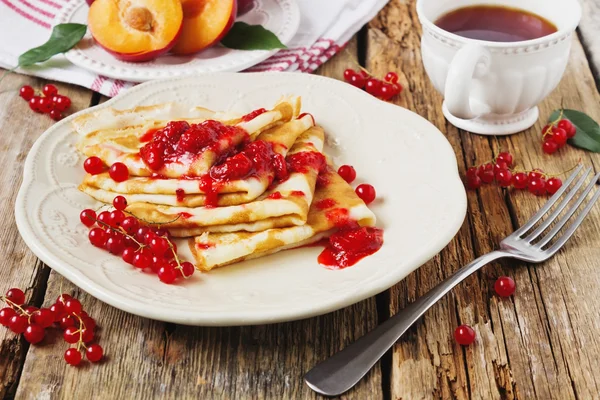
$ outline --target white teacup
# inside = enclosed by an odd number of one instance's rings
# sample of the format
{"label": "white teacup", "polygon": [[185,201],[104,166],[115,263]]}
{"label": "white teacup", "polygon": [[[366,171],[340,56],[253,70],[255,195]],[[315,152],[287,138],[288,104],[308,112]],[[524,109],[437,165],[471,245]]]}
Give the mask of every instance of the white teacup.
{"label": "white teacup", "polygon": [[[559,83],[568,62],[571,45],[571,36],[581,19],[581,8],[577,0],[417,0],[417,12],[423,28],[421,44],[422,58],[427,73],[437,90],[444,95],[443,113],[453,125],[468,131],[481,134],[502,135],[515,133],[529,128],[537,121],[539,114],[537,106]],[[545,18],[558,28],[557,32],[537,39],[517,42],[493,42],[465,38],[441,29],[434,24],[439,17],[452,10],[473,5],[498,5],[516,8],[531,12]]]}

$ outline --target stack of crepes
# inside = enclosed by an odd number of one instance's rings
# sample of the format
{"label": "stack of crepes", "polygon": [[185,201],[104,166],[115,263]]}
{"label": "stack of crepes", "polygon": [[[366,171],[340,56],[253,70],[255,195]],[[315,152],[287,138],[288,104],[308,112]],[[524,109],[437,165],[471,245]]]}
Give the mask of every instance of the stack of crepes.
{"label": "stack of crepes", "polygon": [[374,226],[375,216],[353,190],[335,171],[324,153],[324,130],[315,124],[312,114],[300,114],[301,102],[299,97],[281,99],[271,110],[259,109],[242,116],[172,103],[121,110],[105,108],[72,120],[79,137],[77,149],[87,156],[98,156],[108,167],[118,161],[128,166],[129,178],[121,182],[114,181],[107,172],[85,176],[79,189],[101,202],[110,203],[118,195],[124,196],[128,203],[126,211],[142,221],[167,228],[173,237],[186,238],[190,248],[183,251],[193,257],[197,268],[205,271],[246,259],[254,258],[318,241],[350,223],[366,226]]}

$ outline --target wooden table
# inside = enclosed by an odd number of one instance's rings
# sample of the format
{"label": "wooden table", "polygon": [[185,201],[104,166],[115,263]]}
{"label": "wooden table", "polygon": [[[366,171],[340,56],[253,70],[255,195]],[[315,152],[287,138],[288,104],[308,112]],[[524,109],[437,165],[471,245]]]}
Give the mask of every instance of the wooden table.
{"label": "wooden table", "polygon": [[[25,288],[27,296],[36,306],[52,304],[62,291],[77,295],[101,327],[99,338],[108,355],[100,366],[67,367],[62,357],[67,345],[57,336],[50,336],[42,345],[32,346],[0,326],[0,398],[78,399],[196,398],[235,399],[258,398],[289,399],[317,397],[302,382],[302,375],[314,365],[366,333],[461,266],[496,247],[501,239],[526,220],[545,200],[524,192],[501,189],[493,185],[468,193],[468,215],[458,235],[439,255],[386,292],[337,312],[302,321],[265,326],[221,328],[187,327],[153,321],[124,313],[90,297],[40,262],[23,243],[15,226],[13,208],[26,156],[36,138],[53,123],[48,117],[34,114],[18,96],[18,88],[25,83],[40,88],[44,81],[12,73],[0,84],[0,202],[5,205],[0,211],[4,225],[0,232],[0,293],[11,287]],[[591,399],[600,397],[600,206],[596,208],[565,249],[550,261],[538,266],[511,261],[489,265],[455,289],[428,312],[345,398],[354,399],[502,398],[539,399]],[[541,153],[540,130],[551,111],[562,106],[582,110],[600,121],[600,99],[597,73],[600,69],[599,0],[587,0],[584,5],[584,18],[573,43],[570,65],[559,87],[540,105],[541,119],[530,131],[508,137],[483,137],[461,131],[446,122],[441,112],[442,99],[426,77],[419,52],[420,28],[412,0],[394,0],[349,43],[348,48],[323,66],[318,73],[340,79],[355,57],[378,77],[390,70],[398,72],[405,90],[395,102],[429,119],[445,134],[455,150],[462,175],[469,166],[486,162],[502,149],[513,152],[522,168],[542,168],[550,173],[571,168],[579,160],[600,169],[600,156],[567,146],[551,157]],[[81,87],[57,84],[73,101],[73,110],[81,110],[106,99]],[[473,325],[478,338],[475,344],[463,349],[452,340],[453,328],[462,323]],[[499,275],[510,275],[518,284],[514,297],[502,300],[494,295],[493,283]]]}

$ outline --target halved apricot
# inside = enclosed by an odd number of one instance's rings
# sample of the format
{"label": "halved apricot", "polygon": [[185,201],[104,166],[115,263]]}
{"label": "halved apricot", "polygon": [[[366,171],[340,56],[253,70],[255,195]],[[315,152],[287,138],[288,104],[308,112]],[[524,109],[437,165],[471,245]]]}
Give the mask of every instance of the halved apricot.
{"label": "halved apricot", "polygon": [[197,52],[219,42],[229,30],[234,23],[237,11],[237,0],[181,0],[184,18],[182,32],[180,37],[171,51],[176,54],[189,54]]}
{"label": "halved apricot", "polygon": [[90,7],[88,17],[88,25],[93,36],[97,43],[117,58],[128,61],[146,61],[154,58],[168,51],[176,42],[182,30],[183,12],[180,0],[146,0],[142,1],[102,0],[95,0]]}

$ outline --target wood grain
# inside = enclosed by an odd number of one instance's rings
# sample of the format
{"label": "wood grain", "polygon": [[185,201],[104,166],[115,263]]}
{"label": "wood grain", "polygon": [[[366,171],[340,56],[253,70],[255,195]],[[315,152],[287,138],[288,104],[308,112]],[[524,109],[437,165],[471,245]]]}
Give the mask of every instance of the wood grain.
{"label": "wood grain", "polygon": [[[594,293],[600,280],[600,275],[594,269],[600,250],[600,212],[597,208],[566,249],[551,261],[536,267],[517,262],[494,263],[468,279],[429,311],[422,320],[401,339],[394,348],[391,375],[392,388],[391,397],[395,399],[446,398],[537,398],[544,399],[593,398],[600,392],[597,380],[590,371],[597,370],[600,347],[594,334],[597,330],[600,301]],[[461,131],[446,122],[441,112],[442,96],[435,91],[424,71],[420,55],[420,28],[413,2],[394,0],[369,24],[367,67],[378,76],[390,70],[401,71],[401,81],[407,89],[397,102],[427,118],[446,134],[457,155],[460,170],[463,175],[467,167],[488,161],[501,150],[510,150],[524,169],[541,168],[553,173],[568,169],[580,160],[598,166],[599,156],[568,147],[553,156],[542,155],[539,132],[544,124],[542,120],[526,132],[506,138],[493,139]],[[496,248],[500,240],[529,218],[545,201],[530,194],[489,186],[468,194],[469,208],[466,221],[456,238],[436,257],[391,290],[391,314],[396,312],[420,296],[458,268],[478,256]],[[581,45],[575,37],[570,64],[562,83],[540,107],[542,118],[561,105],[582,110],[598,120],[600,116],[599,98]],[[479,336],[475,345],[465,348],[456,345],[452,338],[453,329],[462,322],[473,326]],[[500,299],[494,295],[493,283],[500,274],[515,278],[518,290],[514,298]],[[415,378],[423,384],[415,386]]]}
{"label": "wood grain", "polygon": [[[14,215],[14,206],[17,193],[22,180],[23,167],[25,159],[35,139],[54,122],[47,116],[35,114],[29,108],[27,102],[19,97],[18,91],[21,86],[27,84],[39,89],[43,84],[41,80],[13,73],[5,77],[0,86],[0,164],[4,167],[0,168],[0,201],[3,206],[0,210],[0,218],[4,224],[0,232],[0,250],[3,255],[0,267],[0,294],[12,287],[18,287],[25,290],[27,298],[32,304],[39,305],[43,297],[49,270],[34,256],[21,239],[16,227]],[[11,397],[16,390],[24,359],[29,347],[24,340],[6,329],[0,328],[0,398]],[[89,91],[66,85],[56,84],[60,91],[70,96],[75,110],[88,107],[91,94]]]}
{"label": "wood grain", "polygon": [[[175,399],[188,398],[217,399],[292,399],[317,397],[303,382],[302,377],[314,364],[332,354],[363,335],[378,324],[375,299],[370,299],[343,310],[321,317],[296,322],[263,326],[220,328],[204,328],[180,326],[153,321],[127,314],[104,304],[81,292],[59,275],[51,272],[44,302],[50,305],[60,294],[60,290],[77,295],[91,315],[97,318],[101,330],[99,343],[106,349],[106,359],[101,365],[73,368],[66,365],[61,356],[68,346],[57,337],[54,345],[32,347],[28,352],[16,398],[35,398],[41,393],[51,393],[51,398],[64,399],[92,397],[109,399],[118,398],[148,398]],[[381,372],[378,365],[359,386],[345,397],[349,399],[382,398]],[[340,75],[352,54],[357,52],[353,42],[348,53],[344,53],[321,69],[323,75]]]}
{"label": "wood grain", "polygon": [[580,0],[582,8],[582,18],[578,28],[578,31],[588,59],[591,69],[596,80],[596,84],[600,87],[600,35],[598,31],[600,26],[600,1],[596,0]]}

